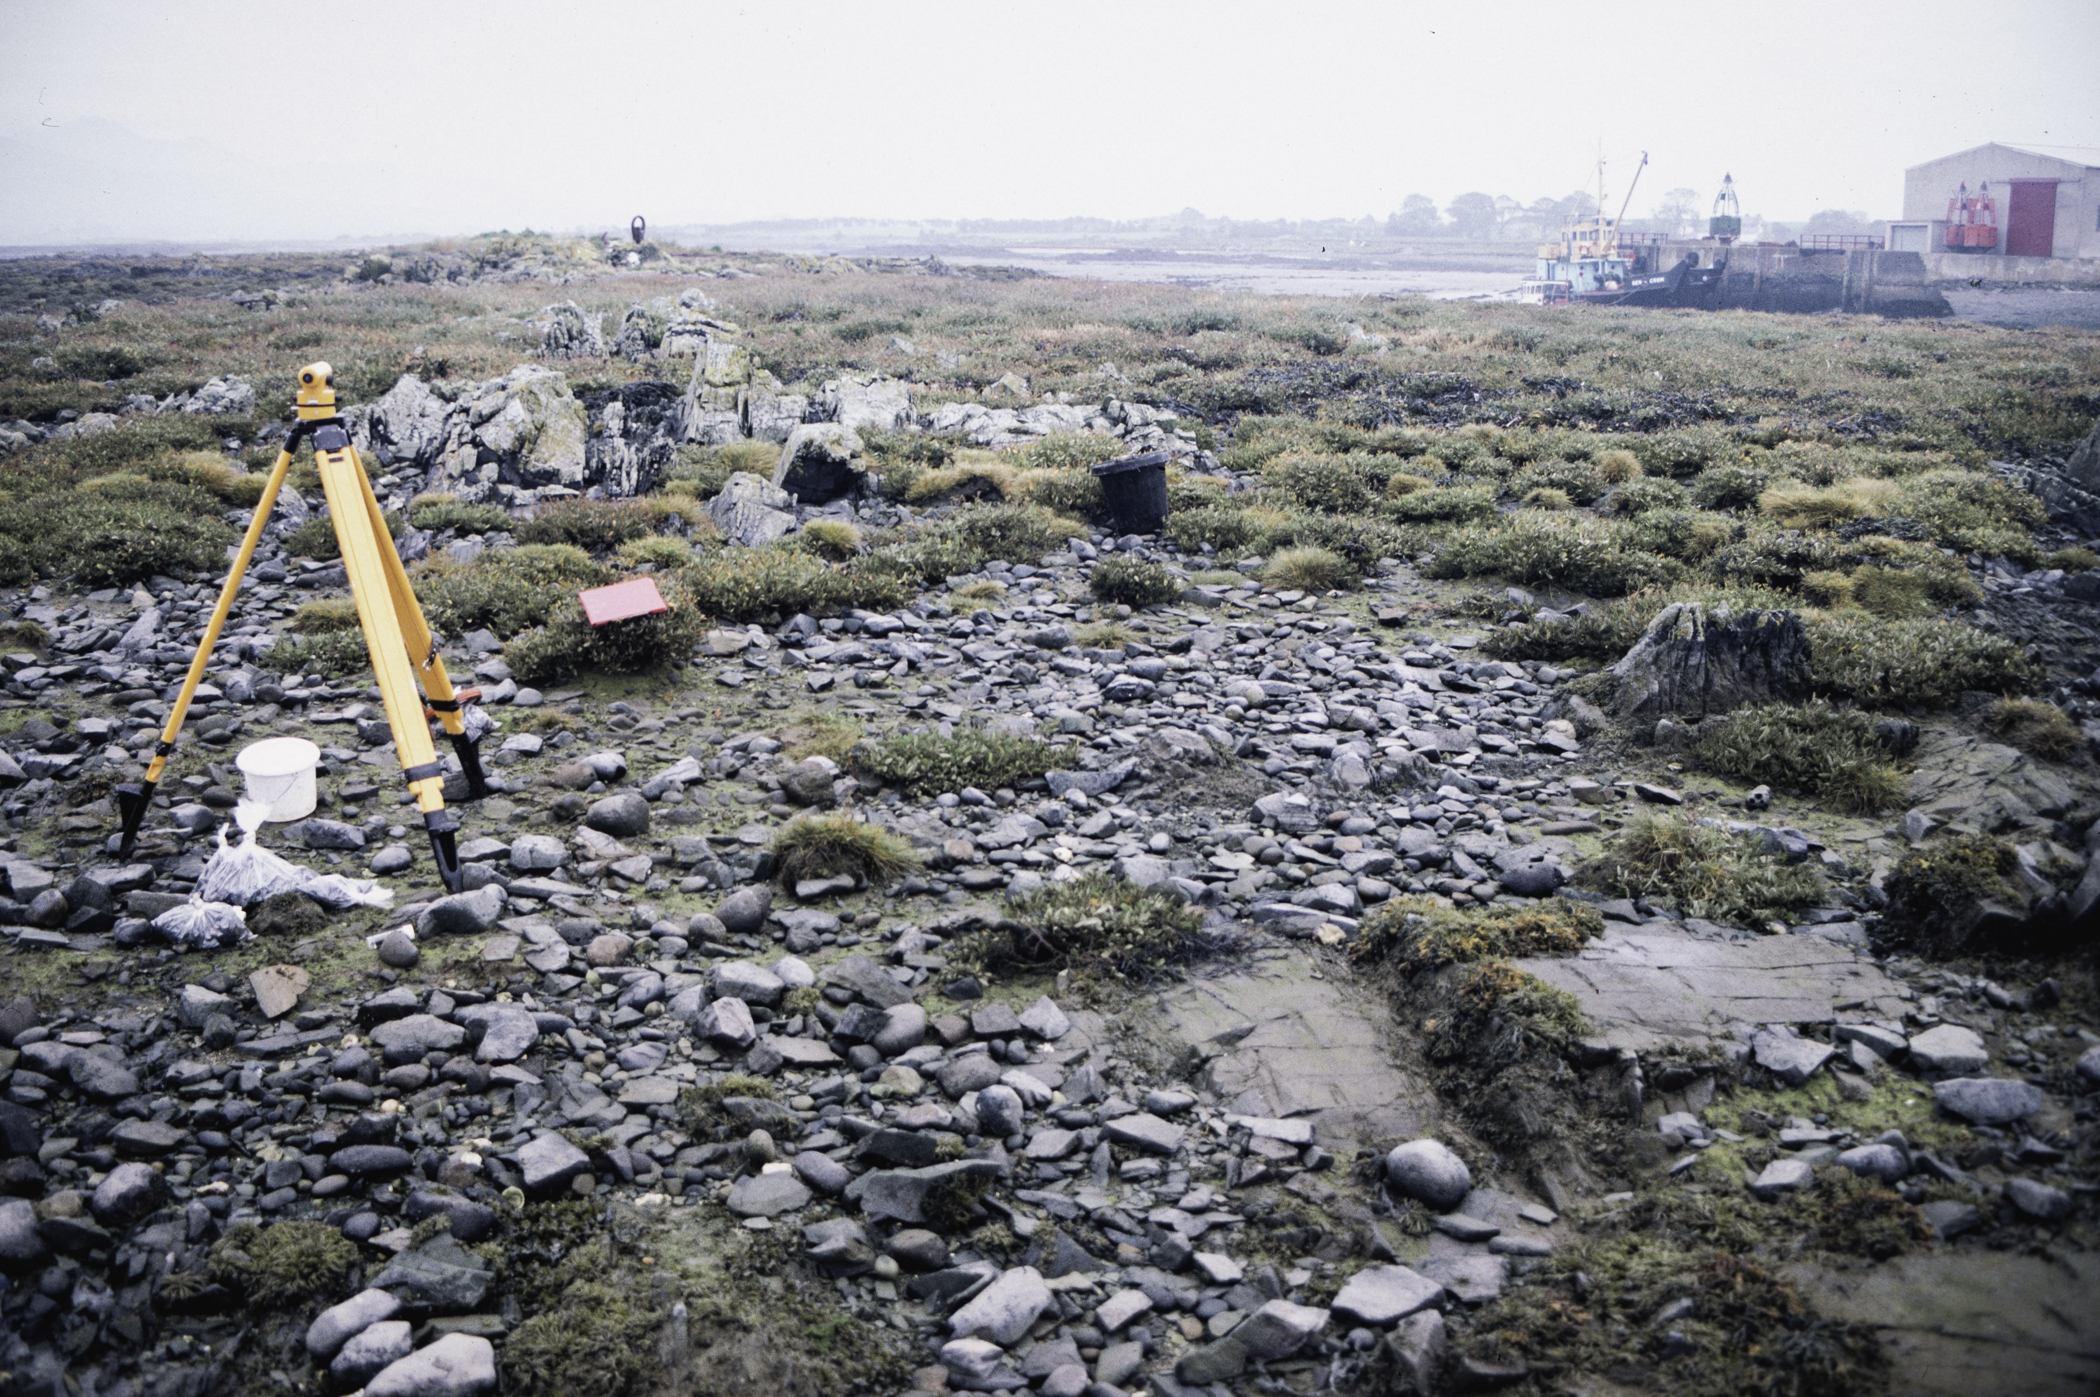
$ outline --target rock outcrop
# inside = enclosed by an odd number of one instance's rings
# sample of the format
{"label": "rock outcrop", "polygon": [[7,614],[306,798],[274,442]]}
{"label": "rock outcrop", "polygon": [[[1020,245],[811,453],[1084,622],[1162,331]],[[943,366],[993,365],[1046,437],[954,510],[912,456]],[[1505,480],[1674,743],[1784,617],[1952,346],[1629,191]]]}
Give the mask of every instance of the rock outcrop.
{"label": "rock outcrop", "polygon": [[1699,602],[1679,602],[1662,609],[1628,653],[1609,672],[1615,686],[1611,704],[1620,717],[1677,715],[1698,719],[1724,713],[1748,703],[1798,700],[1809,688],[1807,635],[1800,617],[1792,612],[1751,610],[1736,616],[1723,607],[1711,613]]}
{"label": "rock outcrop", "polygon": [[412,374],[404,375],[388,393],[357,416],[355,442],[384,467],[408,465],[430,472],[427,489],[455,493],[470,501],[496,497],[499,485],[528,490],[549,486],[578,491],[593,484],[588,461],[589,421],[562,372],[542,365],[523,363],[502,378],[473,385],[452,398]]}
{"label": "rock outcrop", "polygon": [[818,423],[799,426],[786,439],[772,483],[805,504],[822,504],[860,491],[866,479],[865,444],[851,427],[835,423]]}

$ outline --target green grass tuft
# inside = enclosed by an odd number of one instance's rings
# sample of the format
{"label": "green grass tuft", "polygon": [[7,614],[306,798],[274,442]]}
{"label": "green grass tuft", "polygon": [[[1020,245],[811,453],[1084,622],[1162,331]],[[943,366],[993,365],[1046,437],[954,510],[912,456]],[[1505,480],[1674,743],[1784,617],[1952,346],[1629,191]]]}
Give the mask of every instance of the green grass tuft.
{"label": "green grass tuft", "polygon": [[1903,778],[1875,737],[1873,721],[1861,714],[1816,703],[1795,707],[1780,705],[1739,709],[1706,725],[1693,753],[1707,769],[1792,792],[1813,794],[1849,814],[1876,814],[1901,802],[1904,792]]}
{"label": "green grass tuft", "polygon": [[840,813],[802,816],[784,825],[776,834],[771,847],[777,861],[777,876],[788,888],[803,880],[827,876],[851,876],[871,884],[887,881],[921,865],[908,842],[892,830]]}
{"label": "green grass tuft", "polygon": [[339,1230],[319,1221],[298,1220],[281,1222],[265,1228],[249,1223],[236,1223],[211,1249],[206,1270],[213,1279],[240,1284],[252,1304],[270,1308],[301,1304],[308,1300],[332,1296],[344,1290],[347,1270],[357,1259],[357,1247],[342,1237]]}
{"label": "green grass tuft", "polygon": [[1278,551],[1262,570],[1262,581],[1272,590],[1298,590],[1316,594],[1354,587],[1358,580],[1356,570],[1336,554],[1320,547],[1300,547]]}
{"label": "green grass tuft", "polygon": [[827,559],[839,561],[853,557],[862,545],[862,534],[858,527],[848,522],[837,520],[818,520],[805,525],[801,531],[801,537]]}
{"label": "green grass tuft", "polygon": [[288,625],[288,629],[303,635],[317,635],[358,629],[360,623],[355,602],[349,598],[331,598],[304,603],[296,609]]}
{"label": "green grass tuft", "polygon": [[675,500],[660,496],[625,500],[569,499],[541,505],[535,514],[515,527],[516,540],[524,544],[567,544],[594,555],[607,553],[625,543],[655,533],[667,517],[681,509]]}
{"label": "green grass tuft", "polygon": [[768,548],[719,550],[691,563],[678,576],[700,612],[721,619],[742,622],[803,614],[821,616],[852,608],[887,611],[902,605],[906,595],[897,578],[861,566],[835,567],[794,546],[777,546]]}
{"label": "green grass tuft", "polygon": [[1603,935],[1603,916],[1585,903],[1563,900],[1532,906],[1461,912],[1439,898],[1423,897],[1393,898],[1367,917],[1351,952],[1360,960],[1388,962],[1407,975],[1436,970],[1451,964],[1520,957],[1574,954],[1587,940]]}
{"label": "green grass tuft", "polygon": [[958,792],[973,787],[987,792],[1016,786],[1072,764],[1074,753],[1034,739],[995,734],[982,729],[972,729],[946,738],[933,734],[894,737],[862,745],[853,752],[854,766],[886,783],[922,793]]}
{"label": "green grass tuft", "polygon": [[503,640],[544,621],[561,602],[573,599],[578,591],[603,584],[611,575],[579,548],[562,544],[536,544],[483,551],[464,564],[442,555],[417,565],[413,583],[432,627],[453,636],[484,627]]}
{"label": "green grass tuft", "polygon": [[2005,699],[1992,705],[1983,713],[1982,722],[1987,731],[2020,750],[2051,760],[2061,760],[2084,746],[2084,737],[2078,726],[2060,709],[2046,701],[2033,699]]}
{"label": "green grass tuft", "polygon": [[1201,913],[1174,892],[1145,890],[1096,872],[1071,882],[1054,883],[1012,907],[1009,922],[988,934],[987,959],[996,966],[1093,971],[1121,978],[1145,980],[1201,949]]}
{"label": "green grass tuft", "polygon": [[1806,865],[1790,865],[1762,852],[1754,835],[1734,836],[1687,813],[1673,814],[1648,813],[1637,817],[1615,839],[1605,853],[1578,869],[1577,882],[1619,897],[1649,898],[1669,903],[1683,915],[1745,925],[1763,923],[1815,902],[1824,895],[1821,880]]}
{"label": "green grass tuft", "polygon": [[1100,600],[1140,609],[1169,602],[1178,598],[1184,588],[1182,583],[1161,564],[1118,555],[1109,555],[1098,560],[1089,574],[1089,587],[1093,595]]}
{"label": "green grass tuft", "polygon": [[480,534],[511,530],[514,521],[508,510],[496,505],[465,503],[449,493],[418,496],[409,506],[408,520],[415,528],[437,532],[451,530],[463,534]]}

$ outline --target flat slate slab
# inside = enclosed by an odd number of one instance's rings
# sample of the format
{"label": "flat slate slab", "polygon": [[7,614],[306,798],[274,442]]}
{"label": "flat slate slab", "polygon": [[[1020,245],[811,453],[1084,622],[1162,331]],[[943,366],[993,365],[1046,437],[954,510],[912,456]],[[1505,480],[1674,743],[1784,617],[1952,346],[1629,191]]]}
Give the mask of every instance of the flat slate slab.
{"label": "flat slate slab", "polygon": [[1188,982],[1163,995],[1161,1021],[1166,1031],[1207,1058],[1204,1074],[1228,1111],[1265,1119],[1311,1117],[1319,1141],[1336,1150],[1377,1139],[1410,1138],[1427,1132],[1437,1116],[1433,1090],[1396,1067],[1383,1043],[1391,1030],[1391,1011],[1351,984],[1316,977],[1311,958],[1296,948],[1272,947],[1251,952],[1231,972]]}
{"label": "flat slate slab", "polygon": [[1647,1053],[1669,1045],[1734,1036],[1748,1042],[1750,1028],[1766,1024],[1864,1020],[1901,1021],[1911,993],[1852,948],[1813,936],[1761,936],[1738,941],[1703,940],[1683,930],[1652,925],[1610,932],[1572,957],[1517,960],[1517,967],[1576,997],[1611,1046]]}
{"label": "flat slate slab", "polygon": [[1893,1366],[1891,1390],[1927,1397],[1966,1397],[1980,1393],[2020,1393],[2040,1397],[2070,1397],[2100,1389],[2100,1258],[2068,1251],[2048,1259],[2006,1252],[1937,1250],[1907,1255],[1864,1269],[1795,1263],[1783,1268],[1787,1278],[1801,1285],[1819,1311],[1835,1319],[1873,1326]]}

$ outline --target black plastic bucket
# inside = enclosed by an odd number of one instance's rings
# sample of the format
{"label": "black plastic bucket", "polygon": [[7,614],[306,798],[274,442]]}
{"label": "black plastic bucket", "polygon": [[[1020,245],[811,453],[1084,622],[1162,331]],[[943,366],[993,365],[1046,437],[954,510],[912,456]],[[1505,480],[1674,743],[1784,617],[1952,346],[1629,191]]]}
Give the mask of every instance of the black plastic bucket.
{"label": "black plastic bucket", "polygon": [[1124,534],[1147,534],[1157,532],[1169,512],[1165,467],[1171,455],[1165,449],[1116,459],[1093,466],[1092,471],[1100,482],[1117,531]]}

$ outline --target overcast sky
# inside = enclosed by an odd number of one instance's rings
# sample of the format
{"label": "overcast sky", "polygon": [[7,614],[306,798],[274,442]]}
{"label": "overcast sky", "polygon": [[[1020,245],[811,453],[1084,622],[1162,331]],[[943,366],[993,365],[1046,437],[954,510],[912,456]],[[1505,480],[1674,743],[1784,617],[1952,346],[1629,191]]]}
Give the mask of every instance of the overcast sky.
{"label": "overcast sky", "polygon": [[[497,227],[614,227],[641,211],[656,225],[790,216],[969,217],[1138,216],[1182,209],[1253,218],[1384,215],[1417,191],[1443,204],[1467,189],[1531,199],[1591,185],[1601,139],[1613,206],[1642,148],[1651,154],[1633,212],[1682,185],[1710,197],[1723,171],[1733,172],[1747,213],[1797,220],[1826,207],[1900,214],[1903,167],[1993,139],[2100,147],[2100,2],[2070,0],[1654,6],[1505,3],[1228,3],[795,0],[789,3],[370,0],[334,5],[0,0],[0,175],[0,239],[464,234]],[[116,126],[169,147],[127,146]]]}

